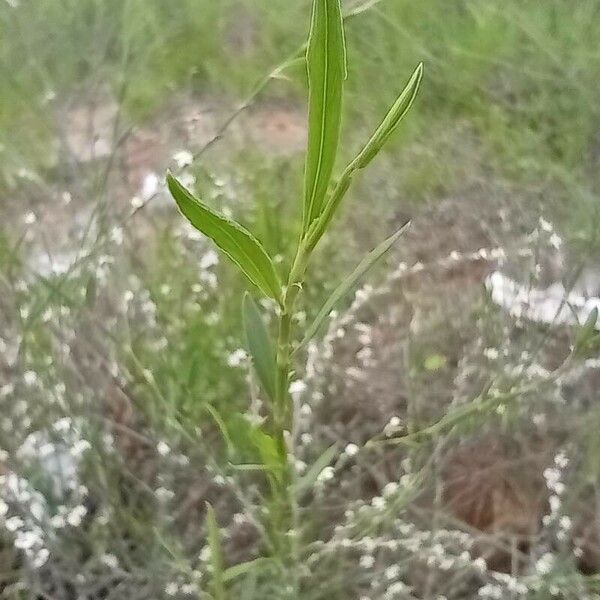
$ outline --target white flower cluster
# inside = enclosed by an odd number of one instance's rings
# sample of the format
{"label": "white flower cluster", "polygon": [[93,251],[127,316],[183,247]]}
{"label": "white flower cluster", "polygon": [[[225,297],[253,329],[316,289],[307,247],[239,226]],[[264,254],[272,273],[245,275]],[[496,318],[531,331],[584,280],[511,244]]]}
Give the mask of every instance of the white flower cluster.
{"label": "white flower cluster", "polygon": [[45,528],[44,526],[48,516],[48,508],[44,497],[31,487],[28,481],[12,473],[0,477],[0,524],[12,538],[15,549],[21,552],[33,569],[38,569],[46,563],[50,554],[46,544]]}

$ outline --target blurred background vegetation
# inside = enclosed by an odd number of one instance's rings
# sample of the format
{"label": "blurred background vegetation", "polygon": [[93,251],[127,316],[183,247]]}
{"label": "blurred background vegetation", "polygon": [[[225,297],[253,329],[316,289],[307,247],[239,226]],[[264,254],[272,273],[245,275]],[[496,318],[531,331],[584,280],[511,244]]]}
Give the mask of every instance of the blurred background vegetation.
{"label": "blurred background vegetation", "polygon": [[[425,63],[425,79],[416,105],[372,170],[358,181],[314,265],[299,319],[308,318],[366,251],[409,218],[413,228],[355,298],[349,298],[318,344],[297,360],[295,394],[300,418],[298,470],[318,470],[303,500],[302,599],[600,598],[599,376],[596,344],[575,357],[571,352],[585,315],[600,297],[600,48],[599,0],[377,0],[345,3],[349,60],[342,156],[350,158],[385,112],[419,60]],[[210,597],[204,523],[205,501],[211,501],[224,528],[227,564],[242,564],[261,555],[263,540],[254,515],[262,500],[260,477],[233,467],[256,459],[246,428],[262,414],[255,386],[249,386],[238,313],[245,282],[180,220],[162,185],[170,167],[211,204],[247,223],[281,264],[286,263],[298,232],[303,160],[306,83],[302,65],[276,71],[305,41],[310,8],[309,0],[0,0],[0,474],[0,598],[37,599]],[[289,598],[276,565],[260,560],[232,573],[232,598]],[[406,445],[365,447],[367,441],[432,425],[439,427]]]}

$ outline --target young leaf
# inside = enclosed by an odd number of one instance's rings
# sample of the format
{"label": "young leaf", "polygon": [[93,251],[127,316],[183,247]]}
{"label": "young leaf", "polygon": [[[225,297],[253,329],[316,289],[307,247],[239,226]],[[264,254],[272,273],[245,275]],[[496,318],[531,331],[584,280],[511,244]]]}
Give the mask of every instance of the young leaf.
{"label": "young leaf", "polygon": [[213,507],[208,503],[206,504],[207,512],[206,518],[208,542],[210,550],[210,558],[212,569],[212,579],[211,584],[213,600],[226,600],[226,593],[224,579],[224,564],[222,552],[221,536],[218,524],[215,515]]}
{"label": "young leaf", "polygon": [[236,222],[224,216],[219,214],[197,199],[169,173],[167,179],[168,187],[181,212],[190,222],[197,229],[212,239],[222,251],[234,261],[250,281],[256,285],[262,292],[280,302],[281,294],[281,286],[272,261],[263,247],[248,231]]}
{"label": "young leaf", "polygon": [[415,70],[404,89],[390,109],[385,117],[363,149],[355,160],[357,169],[361,169],[367,166],[370,161],[377,155],[385,143],[395,130],[400,122],[409,110],[417,94],[422,79],[423,71],[423,63],[420,63]]}
{"label": "young leaf", "polygon": [[252,465],[252,470],[266,470],[279,477],[282,465],[281,456],[276,439],[264,431],[262,426],[252,422],[240,414],[235,414],[229,419],[228,428],[230,438],[235,441],[236,449],[242,462],[236,468]]}
{"label": "young leaf", "polygon": [[404,231],[408,225],[408,223],[398,231],[376,247],[364,258],[350,275],[338,286],[327,300],[308,329],[304,338],[298,347],[303,347],[317,332],[331,311],[340,299],[348,293],[355,285],[358,281],[393,245]]}
{"label": "young leaf", "polygon": [[313,0],[312,18],[307,51],[307,63],[309,86],[308,142],[306,158],[304,190],[304,228],[305,232],[312,221],[320,214],[329,183],[337,152],[341,122],[343,87],[343,82],[346,77],[346,55],[343,24],[340,4],[340,0]]}
{"label": "young leaf", "polygon": [[349,188],[356,173],[367,166],[380,151],[410,108],[417,94],[423,74],[423,66],[421,62],[415,70],[406,86],[370,139],[356,157],[346,168],[327,199],[322,211],[317,220],[313,222],[307,234],[309,248],[314,248],[328,227],[338,206]]}
{"label": "young leaf", "polygon": [[243,321],[248,349],[257,375],[265,391],[272,400],[275,396],[275,382],[274,375],[276,370],[275,365],[275,355],[270,338],[259,310],[256,304],[249,293],[245,293],[243,301]]}

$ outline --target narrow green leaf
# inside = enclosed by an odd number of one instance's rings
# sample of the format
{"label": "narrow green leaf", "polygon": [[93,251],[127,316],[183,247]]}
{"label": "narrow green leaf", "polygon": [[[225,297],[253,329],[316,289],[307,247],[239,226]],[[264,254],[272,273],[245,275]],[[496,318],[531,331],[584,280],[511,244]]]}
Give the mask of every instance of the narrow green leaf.
{"label": "narrow green leaf", "polygon": [[349,188],[356,173],[367,166],[380,151],[410,108],[415,98],[421,83],[423,72],[423,66],[421,62],[413,73],[408,83],[372,136],[352,162],[348,164],[327,199],[320,215],[311,225],[305,236],[308,240],[308,248],[314,248],[327,229],[339,205]]}
{"label": "narrow green leaf", "polygon": [[264,431],[260,425],[252,422],[240,414],[235,414],[229,420],[228,429],[230,438],[234,440],[241,464],[237,464],[235,469],[267,470],[279,477],[282,468],[281,455],[276,439]]}
{"label": "narrow green leaf", "polygon": [[172,175],[168,173],[167,180],[168,187],[181,212],[194,227],[213,240],[221,250],[235,262],[249,280],[259,288],[262,292],[280,302],[281,294],[281,286],[272,261],[263,247],[246,229],[236,222],[216,212],[196,198],[175,179]]}
{"label": "narrow green leaf", "polygon": [[222,550],[221,535],[214,511],[213,507],[208,503],[206,503],[207,514],[206,518],[208,542],[210,550],[210,558],[212,570],[211,577],[211,583],[212,593],[214,600],[226,600],[226,594],[224,578],[224,564]]}
{"label": "narrow green leaf", "polygon": [[305,491],[312,488],[318,477],[325,467],[329,465],[337,453],[337,446],[333,445],[326,450],[313,464],[303,476],[299,478],[294,486],[294,491],[296,494],[300,494]]}
{"label": "narrow green leaf", "polygon": [[343,83],[346,77],[346,55],[343,22],[340,4],[340,0],[314,0],[313,5],[311,26],[307,50],[307,64],[309,85],[308,140],[305,171],[304,210],[304,232],[310,224],[321,212],[337,153],[341,123],[343,87]]}
{"label": "narrow green leaf", "polygon": [[421,62],[415,70],[404,89],[390,109],[383,120],[356,159],[356,167],[359,169],[366,167],[371,160],[378,154],[383,146],[396,129],[403,118],[409,110],[416,96],[419,89],[423,74],[423,65]]}
{"label": "narrow green leaf", "polygon": [[356,284],[363,275],[388,251],[406,229],[408,223],[398,231],[376,247],[366,256],[349,276],[338,286],[327,300],[308,329],[306,334],[299,347],[303,347],[318,331],[323,323],[339,300],[347,294]]}
{"label": "narrow green leaf", "polygon": [[272,562],[270,558],[260,557],[252,560],[234,565],[226,570],[224,574],[224,582],[228,583],[240,577],[249,573],[262,570]]}
{"label": "narrow green leaf", "polygon": [[597,330],[599,313],[598,308],[594,307],[584,323],[579,329],[576,335],[574,346],[574,353],[578,356],[585,356],[593,346],[599,335]]}
{"label": "narrow green leaf", "polygon": [[243,301],[243,320],[248,350],[252,359],[253,364],[259,380],[270,399],[274,399],[275,395],[275,374],[276,370],[275,361],[275,353],[267,330],[259,310],[255,302],[249,293],[245,293]]}
{"label": "narrow green leaf", "polygon": [[233,456],[235,449],[233,442],[228,432],[227,427],[223,419],[219,413],[216,408],[209,404],[204,405],[205,409],[213,419],[219,430],[225,442],[227,447],[227,451],[229,456]]}
{"label": "narrow green leaf", "polygon": [[255,430],[254,442],[258,451],[263,464],[268,470],[272,471],[276,478],[280,480],[282,467],[281,460],[282,457],[278,447],[276,439],[269,435],[259,430]]}

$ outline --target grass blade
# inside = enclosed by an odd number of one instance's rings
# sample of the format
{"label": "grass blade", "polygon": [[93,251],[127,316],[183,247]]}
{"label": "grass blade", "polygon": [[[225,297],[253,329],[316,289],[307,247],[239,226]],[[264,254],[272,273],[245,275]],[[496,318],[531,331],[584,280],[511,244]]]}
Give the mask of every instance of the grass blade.
{"label": "grass blade", "polygon": [[213,240],[221,250],[234,261],[250,281],[254,284],[265,294],[280,302],[281,294],[281,286],[272,261],[261,244],[246,229],[236,222],[216,212],[196,198],[175,179],[172,175],[168,173],[167,180],[168,187],[181,212],[193,226]]}
{"label": "grass blade", "polygon": [[308,144],[306,158],[304,192],[304,233],[310,224],[321,212],[336,157],[341,123],[343,84],[346,77],[346,55],[342,14],[339,0],[314,0],[311,27],[307,51],[307,61],[309,88]]}
{"label": "grass blade", "polygon": [[257,376],[269,398],[273,399],[275,396],[275,382],[274,375],[276,371],[275,362],[275,355],[269,335],[259,310],[255,302],[248,292],[244,296],[242,309],[243,313],[243,320],[247,345]]}
{"label": "grass blade", "polygon": [[359,280],[393,245],[404,231],[408,225],[404,225],[401,229],[385,240],[375,248],[366,256],[349,276],[338,286],[327,300],[308,329],[304,338],[300,344],[299,348],[304,346],[318,331],[323,323],[339,300],[349,292],[356,284]]}
{"label": "grass blade", "polygon": [[209,544],[212,570],[211,590],[214,600],[226,600],[226,594],[224,578],[224,564],[222,551],[221,536],[219,528],[213,508],[209,503],[206,504],[207,512],[206,518],[208,543]]}

